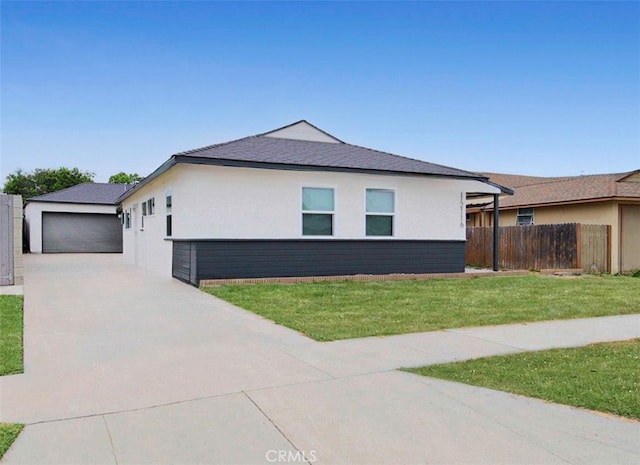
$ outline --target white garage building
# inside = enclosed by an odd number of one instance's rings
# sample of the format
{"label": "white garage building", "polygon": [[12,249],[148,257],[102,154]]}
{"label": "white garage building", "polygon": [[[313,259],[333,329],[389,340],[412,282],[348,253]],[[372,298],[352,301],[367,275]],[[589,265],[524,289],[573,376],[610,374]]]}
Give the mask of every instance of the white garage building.
{"label": "white garage building", "polygon": [[123,184],[93,183],[84,183],[69,188],[29,199],[25,209],[25,214],[29,246],[32,253],[122,253],[122,228],[116,210],[115,200],[131,186]]}

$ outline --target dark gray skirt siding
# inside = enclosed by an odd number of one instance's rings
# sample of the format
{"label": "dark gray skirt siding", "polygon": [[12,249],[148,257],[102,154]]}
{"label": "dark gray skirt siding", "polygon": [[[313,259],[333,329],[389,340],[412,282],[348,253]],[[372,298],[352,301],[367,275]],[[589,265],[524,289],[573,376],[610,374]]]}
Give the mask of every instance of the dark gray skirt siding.
{"label": "dark gray skirt siding", "polygon": [[406,274],[463,272],[465,264],[465,241],[381,240],[198,240],[198,241],[173,241],[173,277],[196,285],[204,279],[322,276],[368,274],[375,275],[401,273]]}
{"label": "dark gray skirt siding", "polygon": [[172,276],[182,281],[190,282],[191,260],[191,242],[173,242],[172,261]]}

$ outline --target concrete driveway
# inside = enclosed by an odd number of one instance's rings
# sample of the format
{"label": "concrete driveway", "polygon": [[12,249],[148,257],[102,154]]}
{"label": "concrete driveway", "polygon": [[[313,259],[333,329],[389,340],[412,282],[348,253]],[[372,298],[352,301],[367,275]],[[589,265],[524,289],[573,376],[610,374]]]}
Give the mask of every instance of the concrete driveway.
{"label": "concrete driveway", "polygon": [[0,378],[0,421],[15,421],[29,424],[1,463],[12,464],[241,464],[295,463],[348,464],[478,463],[559,464],[640,463],[640,423],[499,392],[397,372],[394,368],[550,347],[640,337],[640,315],[438,332],[320,344],[172,279],[159,277],[123,263],[120,255],[43,255],[25,257],[25,374]]}

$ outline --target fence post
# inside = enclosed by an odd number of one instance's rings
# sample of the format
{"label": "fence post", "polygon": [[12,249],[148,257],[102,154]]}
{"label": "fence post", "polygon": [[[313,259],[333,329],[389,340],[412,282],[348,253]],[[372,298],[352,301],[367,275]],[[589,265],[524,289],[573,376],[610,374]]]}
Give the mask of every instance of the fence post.
{"label": "fence post", "polygon": [[579,222],[576,225],[576,246],[577,264],[576,268],[585,270],[583,268],[583,260],[582,237],[582,226]]}
{"label": "fence post", "polygon": [[[611,235],[612,229],[611,225],[607,225],[606,230],[607,237],[606,244],[606,253],[607,261],[606,268],[607,266],[606,272],[611,274],[612,266],[612,239]],[[618,264],[621,265],[621,263]]]}

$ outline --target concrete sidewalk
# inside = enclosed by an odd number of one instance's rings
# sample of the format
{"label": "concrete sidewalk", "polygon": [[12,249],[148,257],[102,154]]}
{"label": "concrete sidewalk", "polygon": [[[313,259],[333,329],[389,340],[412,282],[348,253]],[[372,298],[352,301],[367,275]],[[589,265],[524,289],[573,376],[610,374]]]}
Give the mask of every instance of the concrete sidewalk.
{"label": "concrete sidewalk", "polygon": [[15,421],[29,424],[3,459],[2,464],[251,464],[274,463],[363,464],[413,463],[640,464],[640,423],[624,419],[499,392],[398,372],[395,368],[474,358],[482,356],[640,337],[640,315],[474,328],[377,338],[319,343],[176,281],[159,277],[121,263],[118,255],[46,255],[25,257],[25,374],[0,378],[0,421]]}

